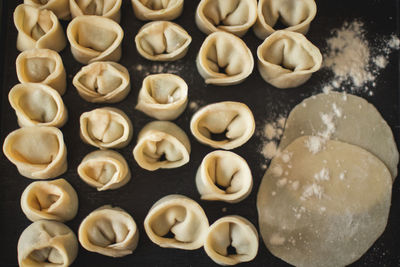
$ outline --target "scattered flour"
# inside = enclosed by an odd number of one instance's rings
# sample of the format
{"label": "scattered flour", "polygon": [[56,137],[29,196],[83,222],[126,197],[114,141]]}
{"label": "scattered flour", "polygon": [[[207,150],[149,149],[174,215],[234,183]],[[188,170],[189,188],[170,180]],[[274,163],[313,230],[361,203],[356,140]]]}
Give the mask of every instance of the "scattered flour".
{"label": "scattered flour", "polygon": [[326,181],[330,180],[330,174],[328,169],[327,168],[323,168],[320,172],[315,174],[314,177],[315,180],[318,181]]}
{"label": "scattered flour", "polygon": [[[330,113],[322,113],[321,112],[320,117],[322,121],[325,126],[325,130],[322,132],[315,133],[317,134],[313,136],[311,136],[305,141],[305,145],[312,154],[315,154],[319,152],[325,148],[325,144],[331,137],[334,133],[336,129],[335,121],[337,118],[341,118],[343,114],[341,109],[335,104],[337,103],[332,103],[332,112]],[[347,95],[346,98],[347,100]]]}
{"label": "scattered flour", "polygon": [[[287,119],[283,117],[279,117],[276,121],[272,122],[267,122],[264,126],[261,131],[256,133],[264,140],[260,149],[260,153],[263,155],[266,160],[269,160],[279,153],[278,148],[278,144],[283,132],[284,127]],[[266,164],[263,162],[261,165],[262,169],[266,168]]]}
{"label": "scattered flour", "polygon": [[314,183],[305,187],[301,197],[300,198],[302,201],[306,200],[314,196],[321,200],[323,192],[323,188],[322,186],[317,184],[318,183]]}
{"label": "scattered flour", "polygon": [[178,74],[182,72],[185,67],[183,64],[178,64],[171,62],[166,62],[168,63],[164,63],[144,64],[145,65],[140,64],[133,66],[132,65],[133,70],[140,73],[145,76],[147,76],[151,74],[164,73]]}
{"label": "scattered flour", "polygon": [[366,38],[366,31],[364,27],[364,23],[358,20],[350,22],[345,22],[341,28],[332,30],[332,37],[327,39],[327,47],[324,53],[324,67],[328,68],[333,72],[334,76],[332,80],[322,86],[322,92],[327,93],[333,90],[346,90],[353,93],[358,92],[366,92],[370,96],[374,94],[373,90],[376,86],[376,80],[382,70],[386,67],[389,62],[389,56],[393,50],[400,50],[400,39],[394,34],[390,36],[378,36],[372,45]]}

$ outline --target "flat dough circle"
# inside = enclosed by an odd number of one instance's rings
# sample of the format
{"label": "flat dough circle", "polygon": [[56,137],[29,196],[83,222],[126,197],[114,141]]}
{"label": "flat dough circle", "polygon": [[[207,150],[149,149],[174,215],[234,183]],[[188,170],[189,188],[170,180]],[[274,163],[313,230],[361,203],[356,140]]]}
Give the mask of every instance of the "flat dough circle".
{"label": "flat dough circle", "polygon": [[372,245],[383,232],[387,223],[391,200],[392,181],[389,171],[381,161],[369,152],[359,147],[338,141],[328,140],[325,149],[316,154],[311,153],[305,144],[309,135],[297,139],[292,143],[279,155],[274,158],[261,183],[257,200],[257,206],[259,217],[260,232],[266,245],[272,254],[295,266],[345,266],[360,258]]}
{"label": "flat dough circle", "polygon": [[326,130],[326,126],[321,118],[321,114],[331,114],[335,115],[333,106],[335,105],[341,116],[334,116],[335,129],[330,138],[334,140],[338,140],[361,147],[373,154],[383,161],[390,171],[393,181],[397,175],[397,167],[399,160],[399,153],[390,127],[382,117],[378,110],[364,99],[360,97],[353,95],[334,92],[327,94],[319,94],[306,99],[295,107],[290,113],[287,120],[284,132],[279,147],[281,150],[285,148],[298,137],[306,135],[315,135]]}

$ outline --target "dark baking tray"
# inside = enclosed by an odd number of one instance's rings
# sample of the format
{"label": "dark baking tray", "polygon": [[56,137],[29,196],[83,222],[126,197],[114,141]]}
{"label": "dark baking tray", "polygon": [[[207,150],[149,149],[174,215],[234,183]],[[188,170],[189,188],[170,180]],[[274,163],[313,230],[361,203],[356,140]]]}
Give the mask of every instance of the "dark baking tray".
{"label": "dark baking tray", "polygon": [[[77,175],[76,169],[82,158],[95,148],[85,144],[79,139],[79,117],[82,112],[101,106],[88,103],[81,99],[70,81],[82,66],[73,59],[68,45],[61,53],[68,75],[68,89],[63,98],[68,108],[69,118],[68,122],[62,129],[68,150],[68,171],[63,175],[75,188],[79,197],[79,212],[75,219],[67,223],[76,233],[82,219],[93,210],[105,204],[110,204],[121,207],[133,216],[139,227],[140,239],[138,247],[133,254],[123,258],[115,259],[89,252],[80,247],[78,256],[73,266],[215,266],[202,249],[191,251],[160,248],[150,241],[144,231],[143,220],[152,204],[165,195],[176,193],[188,196],[199,202],[204,209],[211,223],[224,215],[237,214],[247,218],[257,226],[256,197],[259,184],[264,172],[261,167],[264,158],[258,153],[261,143],[260,137],[254,136],[247,144],[233,151],[244,157],[251,167],[254,179],[254,187],[250,196],[242,202],[235,204],[200,201],[194,182],[195,173],[203,157],[213,149],[200,144],[190,135],[189,122],[193,112],[189,108],[175,122],[184,129],[190,138],[192,146],[191,161],[186,165],[177,169],[150,172],[140,168],[133,159],[132,152],[139,130],[152,119],[134,109],[141,83],[147,70],[162,65],[165,72],[177,72],[185,79],[189,86],[189,100],[205,104],[226,100],[240,101],[247,104],[254,113],[258,129],[267,121],[273,121],[280,115],[287,115],[288,111],[303,99],[321,91],[321,85],[329,75],[326,70],[322,70],[314,75],[309,82],[298,88],[287,90],[279,90],[263,82],[256,68],[246,81],[239,85],[224,87],[206,86],[195,68],[195,58],[205,35],[198,30],[194,22],[194,14],[198,1],[186,0],[183,15],[175,21],[183,26],[193,38],[188,54],[181,60],[171,63],[156,63],[148,61],[139,56],[134,45],[134,38],[139,29],[144,23],[136,19],[133,14],[130,1],[124,0],[122,8],[122,19],[121,24],[125,32],[123,43],[123,56],[120,62],[130,70],[132,84],[132,92],[123,102],[113,105],[124,110],[132,120],[134,127],[134,139],[128,147],[119,150],[129,162],[133,176],[132,180],[124,187],[114,191],[98,192],[84,183]],[[381,36],[399,32],[399,0],[355,0],[351,1],[338,0],[334,1],[317,1],[318,12],[307,37],[320,48],[326,47],[325,41],[330,35],[330,30],[341,26],[344,21],[359,18],[365,23],[370,41],[374,41]],[[0,266],[17,266],[17,241],[20,234],[30,223],[20,209],[19,201],[22,191],[32,180],[20,176],[15,168],[0,152],[0,237]],[[18,128],[15,115],[7,100],[8,91],[18,82],[15,70],[15,60],[18,54],[15,46],[17,33],[13,23],[13,10],[21,1],[0,0],[2,15],[0,64],[1,70],[1,144],[8,133]],[[394,184],[391,210],[388,225],[384,233],[367,253],[352,266],[400,266],[400,185],[398,178]],[[390,62],[378,78],[374,95],[360,94],[375,105],[392,128],[399,145],[399,52],[394,52],[390,58]],[[255,260],[242,266],[288,266],[284,262],[270,254],[260,238],[259,252]],[[250,31],[244,38],[255,56],[256,47],[262,42]],[[143,65],[143,71],[137,70],[137,65]],[[64,29],[68,23],[63,22]]]}

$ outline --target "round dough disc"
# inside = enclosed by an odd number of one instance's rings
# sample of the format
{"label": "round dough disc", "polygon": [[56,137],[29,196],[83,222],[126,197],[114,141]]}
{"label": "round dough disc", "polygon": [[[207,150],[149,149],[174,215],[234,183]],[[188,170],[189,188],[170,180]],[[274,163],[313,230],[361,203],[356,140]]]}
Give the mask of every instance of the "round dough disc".
{"label": "round dough disc", "polygon": [[297,139],[282,152],[274,158],[262,181],[258,194],[257,205],[260,229],[264,242],[272,254],[295,266],[345,266],[360,258],[372,245],[383,232],[387,223],[391,200],[392,181],[389,171],[381,161],[369,152],[359,147],[338,141],[328,140],[324,150],[314,154],[309,151],[305,144],[309,136],[305,136]]}
{"label": "round dough disc", "polygon": [[306,99],[295,107],[290,113],[287,120],[284,133],[279,146],[281,150],[285,148],[298,137],[306,135],[317,135],[326,131],[327,126],[321,118],[322,114],[332,115],[335,128],[330,137],[331,139],[338,140],[361,147],[373,154],[383,161],[388,168],[394,181],[397,175],[397,167],[399,160],[399,153],[391,129],[374,106],[362,98],[357,96],[335,92],[331,92],[328,94],[319,94]]}

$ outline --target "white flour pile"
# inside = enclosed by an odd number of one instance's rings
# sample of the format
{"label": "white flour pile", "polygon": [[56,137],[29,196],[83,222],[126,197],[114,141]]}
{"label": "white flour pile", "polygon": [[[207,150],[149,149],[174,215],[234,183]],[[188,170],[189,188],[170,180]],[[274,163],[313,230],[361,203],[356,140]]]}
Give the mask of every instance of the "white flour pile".
{"label": "white flour pile", "polygon": [[345,90],[349,92],[366,92],[370,95],[373,95],[373,90],[376,85],[375,81],[382,69],[386,67],[388,63],[390,53],[394,50],[400,49],[400,39],[395,35],[388,37],[380,37],[376,39],[377,44],[371,45],[366,38],[366,32],[364,25],[361,21],[356,20],[350,23],[346,22],[340,29],[336,29],[332,31],[332,37],[327,40],[327,48],[324,54],[324,67],[328,68],[332,71],[334,75],[333,79],[323,86],[322,90],[326,93],[332,90]]}

